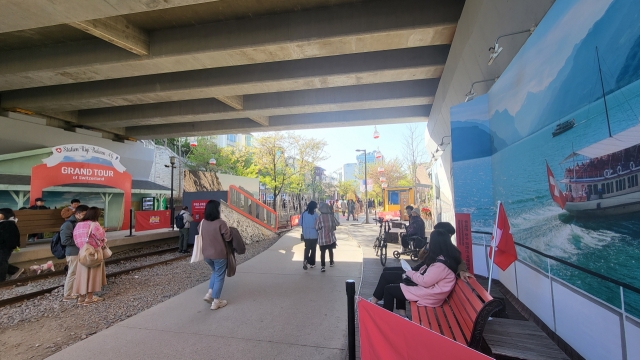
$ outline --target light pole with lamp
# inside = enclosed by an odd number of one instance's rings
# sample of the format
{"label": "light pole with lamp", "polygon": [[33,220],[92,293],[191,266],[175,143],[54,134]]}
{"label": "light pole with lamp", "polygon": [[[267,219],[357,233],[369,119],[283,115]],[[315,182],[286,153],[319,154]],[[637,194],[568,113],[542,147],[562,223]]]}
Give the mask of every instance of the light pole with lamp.
{"label": "light pole with lamp", "polygon": [[367,173],[367,154],[366,149],[358,149],[355,151],[359,152],[363,152],[364,154],[364,171],[365,199],[364,203],[365,209],[365,213],[366,217],[365,220],[365,224],[370,224],[369,220],[368,205],[368,194]]}
{"label": "light pole with lamp", "polygon": [[166,166],[164,167],[171,168],[171,192],[170,203],[169,208],[170,206],[171,220],[170,218],[171,224],[171,230],[174,230],[175,223],[174,220],[174,169],[177,167],[175,166],[176,160],[176,156],[170,156],[169,161],[170,159],[170,165],[164,165]]}

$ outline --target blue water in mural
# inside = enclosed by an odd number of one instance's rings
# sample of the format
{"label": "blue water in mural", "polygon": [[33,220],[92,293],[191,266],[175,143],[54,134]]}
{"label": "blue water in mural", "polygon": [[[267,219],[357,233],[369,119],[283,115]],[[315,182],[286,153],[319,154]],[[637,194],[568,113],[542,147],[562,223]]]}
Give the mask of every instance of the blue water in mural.
{"label": "blue water in mural", "polygon": [[[578,150],[608,137],[603,101],[599,100],[560,120],[576,119],[577,127],[552,139],[551,134],[555,123],[497,153],[492,156],[494,193],[496,200],[503,201],[510,220],[515,240],[584,267],[640,287],[640,214],[636,213],[621,216],[584,219],[576,219],[561,209],[551,200],[546,174],[545,159],[547,160],[557,180],[562,179],[564,168],[572,164],[560,164],[574,149]],[[640,80],[607,97],[613,135],[639,123],[640,105]],[[620,289],[583,274],[575,272],[564,266],[557,264],[551,267],[555,275],[620,308]],[[640,298],[624,293],[628,312],[640,315]],[[547,264],[525,250],[518,255],[546,270]],[[463,198],[456,196],[456,200]]]}
{"label": "blue water in mural", "polygon": [[[471,213],[472,230],[491,232],[496,209],[491,188],[492,186],[491,157],[484,157],[475,159],[453,162],[453,168],[455,195],[455,209],[457,213]],[[485,241],[485,237],[481,235],[473,234],[473,241],[480,243]]]}

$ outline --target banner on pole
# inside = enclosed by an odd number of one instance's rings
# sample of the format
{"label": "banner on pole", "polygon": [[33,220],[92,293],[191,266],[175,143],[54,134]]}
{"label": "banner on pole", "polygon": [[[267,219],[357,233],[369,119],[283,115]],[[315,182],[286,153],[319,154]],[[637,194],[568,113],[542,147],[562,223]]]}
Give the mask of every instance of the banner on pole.
{"label": "banner on pole", "polygon": [[361,360],[389,360],[393,359],[414,360],[483,360],[491,358],[439,334],[410,321],[405,318],[388,311],[361,298],[358,298],[357,306],[360,335],[360,350]]}
{"label": "banner on pole", "polygon": [[473,258],[471,224],[470,214],[466,213],[455,213],[456,229],[456,244],[461,253],[461,258],[466,264],[469,272],[473,274],[474,273],[473,262]]}
{"label": "banner on pole", "polygon": [[135,232],[142,231],[161,229],[166,229],[171,227],[170,216],[170,210],[160,210],[156,211],[139,211],[135,212]]}

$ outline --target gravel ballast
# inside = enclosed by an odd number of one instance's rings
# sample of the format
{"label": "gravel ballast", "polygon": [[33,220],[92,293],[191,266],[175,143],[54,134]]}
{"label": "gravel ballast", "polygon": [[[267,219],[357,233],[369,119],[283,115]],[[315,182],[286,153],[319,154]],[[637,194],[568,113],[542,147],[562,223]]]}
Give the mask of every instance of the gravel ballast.
{"label": "gravel ballast", "polygon": [[[89,306],[77,305],[72,302],[62,302],[62,288],[34,299],[0,309],[0,347],[2,351],[2,358],[13,359],[43,359],[81,340],[183,292],[209,279],[212,270],[203,262],[191,264],[188,258],[163,265],[137,271],[110,279],[102,292],[96,294],[105,297],[104,302]],[[280,238],[274,234],[249,237],[243,233],[245,240],[249,238],[254,240],[247,244],[247,253],[237,256],[238,265],[266,250]],[[108,266],[107,273],[177,256],[178,254],[170,253],[164,255],[147,257]],[[55,285],[60,284],[63,276],[49,279]],[[151,251],[146,248],[143,252]]]}

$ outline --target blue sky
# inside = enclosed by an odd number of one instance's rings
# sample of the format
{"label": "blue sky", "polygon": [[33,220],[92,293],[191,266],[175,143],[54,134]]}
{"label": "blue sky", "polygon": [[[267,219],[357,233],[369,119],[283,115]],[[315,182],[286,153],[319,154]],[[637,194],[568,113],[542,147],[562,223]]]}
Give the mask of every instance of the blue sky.
{"label": "blue sky", "polygon": [[[355,149],[366,149],[368,152],[379,149],[386,158],[401,157],[403,136],[406,132],[406,124],[394,124],[390,125],[378,125],[377,128],[381,137],[377,139],[373,139],[374,126],[345,127],[337,128],[305,130],[294,131],[294,133],[310,137],[324,139],[328,144],[325,150],[329,158],[319,164],[329,172],[336,170],[346,163],[355,163],[357,154]],[[420,138],[424,139],[427,122],[417,123]]]}

